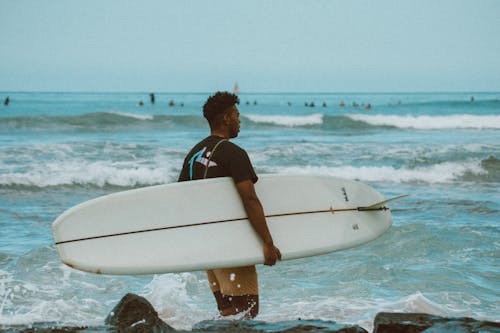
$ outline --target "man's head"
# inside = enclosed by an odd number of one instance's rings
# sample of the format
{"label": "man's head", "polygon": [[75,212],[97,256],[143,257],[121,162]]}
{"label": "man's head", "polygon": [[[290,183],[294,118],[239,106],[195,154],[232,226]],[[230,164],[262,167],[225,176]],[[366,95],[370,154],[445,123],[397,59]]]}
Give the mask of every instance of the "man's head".
{"label": "man's head", "polygon": [[234,94],[227,92],[218,92],[209,97],[203,107],[203,114],[209,123],[212,132],[217,131],[222,131],[226,133],[229,138],[233,138],[237,136],[239,131],[239,112],[235,105],[239,103],[239,98]]}

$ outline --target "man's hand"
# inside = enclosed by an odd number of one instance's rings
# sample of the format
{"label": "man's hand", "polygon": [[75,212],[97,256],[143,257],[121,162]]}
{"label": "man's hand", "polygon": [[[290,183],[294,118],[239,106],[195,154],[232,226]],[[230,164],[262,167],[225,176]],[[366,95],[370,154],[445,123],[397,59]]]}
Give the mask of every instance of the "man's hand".
{"label": "man's hand", "polygon": [[264,264],[269,266],[273,266],[276,262],[277,260],[281,260],[281,255],[280,251],[277,247],[272,244],[264,243],[263,249],[264,253],[265,260]]}

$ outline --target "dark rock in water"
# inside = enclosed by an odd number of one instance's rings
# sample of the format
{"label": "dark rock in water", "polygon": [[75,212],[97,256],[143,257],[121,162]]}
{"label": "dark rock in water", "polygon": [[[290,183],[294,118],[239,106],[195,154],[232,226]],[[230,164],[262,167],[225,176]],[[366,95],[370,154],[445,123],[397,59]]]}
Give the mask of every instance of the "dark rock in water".
{"label": "dark rock in water", "polygon": [[[45,322],[47,323],[36,323],[30,326],[29,328],[21,326],[11,326],[5,327],[0,325],[0,332],[5,333],[78,333],[92,333],[94,332],[87,327],[56,327],[57,323]],[[106,332],[104,328],[101,327],[99,332]]]}
{"label": "dark rock in water", "polygon": [[358,326],[353,326],[341,325],[334,322],[330,322],[318,320],[302,320],[297,320],[271,323],[252,320],[246,320],[236,321],[224,320],[204,321],[195,325],[192,330],[193,333],[225,332],[238,333],[300,333],[304,332],[325,333],[367,333],[367,331]]}
{"label": "dark rock in water", "polygon": [[118,332],[129,333],[143,332],[146,333],[174,332],[175,330],[169,326],[158,317],[158,313],[154,310],[153,306],[144,298],[135,294],[127,293],[115,307],[105,320],[105,324],[115,326]]}
{"label": "dark rock in water", "polygon": [[476,320],[471,318],[463,317],[453,318],[455,317],[443,317],[420,313],[388,313],[382,312],[377,314],[374,321],[374,329],[373,333],[417,333],[421,332],[426,333],[500,333],[500,323]]}
{"label": "dark rock in water", "polygon": [[[161,320],[150,303],[142,297],[132,294],[126,294],[106,319],[106,326],[82,327],[57,327],[57,323],[46,322],[33,324],[28,326],[0,326],[0,333],[65,333],[69,332],[82,333],[148,333],[177,332]],[[420,313],[388,313],[380,312],[374,320],[374,333],[500,333],[500,323],[473,319],[464,317],[457,318],[449,317],[443,317]],[[187,333],[290,333],[368,333],[365,329],[358,326],[344,325],[329,321],[315,320],[296,320],[277,322],[267,322],[251,320],[225,320],[224,319],[203,321],[193,326],[191,331],[176,331]]]}

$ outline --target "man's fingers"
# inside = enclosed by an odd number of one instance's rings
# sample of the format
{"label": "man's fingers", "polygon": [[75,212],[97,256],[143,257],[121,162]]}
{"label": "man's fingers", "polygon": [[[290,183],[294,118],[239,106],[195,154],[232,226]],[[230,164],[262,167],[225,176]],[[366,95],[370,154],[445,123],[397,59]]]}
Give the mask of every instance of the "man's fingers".
{"label": "man's fingers", "polygon": [[279,249],[275,246],[273,246],[271,247],[265,248],[264,253],[265,251],[265,260],[264,265],[272,266],[276,264],[277,260],[281,260],[281,253]]}
{"label": "man's fingers", "polygon": [[280,250],[276,247],[275,247],[277,255],[279,260],[281,260],[282,257],[281,254]]}
{"label": "man's fingers", "polygon": [[279,250],[280,249],[275,248],[273,252],[274,252],[272,256],[265,258],[265,265],[272,266],[276,264],[277,260],[281,260],[281,254]]}
{"label": "man's fingers", "polygon": [[270,259],[266,259],[264,264],[268,266],[273,266],[275,264],[276,260]]}

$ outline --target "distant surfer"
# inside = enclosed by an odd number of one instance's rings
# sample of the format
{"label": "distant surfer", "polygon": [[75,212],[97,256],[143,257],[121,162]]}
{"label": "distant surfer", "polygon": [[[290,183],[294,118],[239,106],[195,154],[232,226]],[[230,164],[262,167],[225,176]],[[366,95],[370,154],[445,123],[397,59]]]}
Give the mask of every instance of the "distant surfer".
{"label": "distant surfer", "polygon": [[4,101],[4,106],[8,106],[10,102],[10,98],[7,96]]}
{"label": "distant surfer", "polygon": [[171,107],[175,106],[175,102],[172,100],[171,99],[168,105]]}
{"label": "distant surfer", "polygon": [[[178,181],[185,181],[208,178],[225,177],[232,177],[248,217],[253,228],[261,238],[262,242],[265,265],[273,265],[282,258],[279,249],[275,246],[267,225],[263,208],[254,188],[254,184],[258,179],[250,160],[245,150],[236,145],[228,140],[237,137],[240,129],[239,111],[236,106],[239,102],[239,98],[234,94],[227,92],[219,92],[209,97],[203,107],[203,114],[210,126],[211,135],[194,146],[186,157]],[[244,313],[246,318],[254,318],[258,313],[259,304],[257,272],[255,266],[239,267],[207,270],[207,275],[210,287],[215,297],[220,315],[226,316]],[[205,193],[206,200],[210,200],[211,193]],[[192,202],[194,208],[197,202]]]}
{"label": "distant surfer", "polygon": [[155,95],[154,93],[150,93],[150,100],[151,104],[155,104]]}

